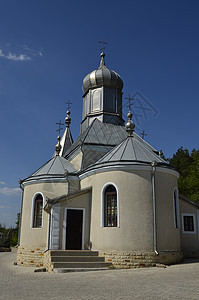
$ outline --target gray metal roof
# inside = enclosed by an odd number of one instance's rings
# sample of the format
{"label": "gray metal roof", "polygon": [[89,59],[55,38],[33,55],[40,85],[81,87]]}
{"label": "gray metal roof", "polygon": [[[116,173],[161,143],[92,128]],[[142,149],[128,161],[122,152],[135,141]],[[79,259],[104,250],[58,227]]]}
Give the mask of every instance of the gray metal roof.
{"label": "gray metal roof", "polygon": [[117,146],[115,147],[95,163],[95,165],[100,164],[110,163],[117,162],[133,162],[150,163],[155,161],[156,162],[162,164],[167,164],[167,162],[162,158],[149,149],[149,147],[146,147],[141,141],[137,139],[133,136],[129,136]]}
{"label": "gray metal roof", "polygon": [[65,158],[61,157],[58,155],[56,155],[45,164],[23,181],[23,182],[27,182],[33,180],[45,179],[50,178],[61,178],[66,177],[66,174],[73,174],[77,172],[77,171],[73,165],[67,160]]}
{"label": "gray metal roof", "polygon": [[117,73],[113,71],[108,69],[105,65],[104,59],[105,55],[104,53],[101,53],[101,61],[100,65],[98,69],[93,71],[87,75],[86,76],[83,81],[83,87],[82,87],[84,94],[88,92],[88,90],[92,88],[96,88],[102,86],[106,86],[118,89],[120,91],[122,90],[123,86],[123,82],[121,78]]}
{"label": "gray metal roof", "polygon": [[[96,118],[92,123],[77,139],[65,153],[63,153],[63,156],[67,158],[73,153],[73,151],[79,147],[83,144],[87,144],[100,145],[109,146],[113,147],[117,145],[127,138],[127,134],[126,130],[124,126],[117,125],[105,123],[103,123],[99,120]],[[137,140],[141,144],[148,149],[152,151],[157,152],[157,150],[156,150],[144,140],[135,133],[134,134],[134,139]]]}

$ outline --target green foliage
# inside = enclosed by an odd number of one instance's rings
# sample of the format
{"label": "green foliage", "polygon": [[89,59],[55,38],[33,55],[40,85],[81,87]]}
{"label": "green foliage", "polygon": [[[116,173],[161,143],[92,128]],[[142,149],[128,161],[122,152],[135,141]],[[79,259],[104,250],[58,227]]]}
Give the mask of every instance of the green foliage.
{"label": "green foliage", "polygon": [[180,175],[180,177],[178,181],[178,186],[180,193],[181,193],[186,196],[192,200],[196,202],[199,202],[199,150],[193,149],[191,153],[186,149],[182,149],[184,148],[182,147],[177,150],[177,151],[170,160],[169,158],[168,160],[172,166],[173,165]]}
{"label": "green foliage", "polygon": [[18,243],[18,234],[20,218],[20,213],[18,213],[17,216],[17,220],[15,224],[16,224],[15,228],[4,228],[6,227],[1,224],[0,225],[0,231],[3,235],[3,239],[1,240],[0,241],[0,247],[3,247],[8,248],[16,246]]}

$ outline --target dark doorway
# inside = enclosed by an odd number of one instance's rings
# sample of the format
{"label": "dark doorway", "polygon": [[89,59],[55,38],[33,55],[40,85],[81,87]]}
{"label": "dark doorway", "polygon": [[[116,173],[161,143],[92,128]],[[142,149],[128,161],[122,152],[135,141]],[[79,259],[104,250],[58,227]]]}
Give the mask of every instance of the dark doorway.
{"label": "dark doorway", "polygon": [[82,235],[83,215],[83,210],[73,209],[67,209],[67,215],[66,234],[66,250],[81,250],[82,248]]}

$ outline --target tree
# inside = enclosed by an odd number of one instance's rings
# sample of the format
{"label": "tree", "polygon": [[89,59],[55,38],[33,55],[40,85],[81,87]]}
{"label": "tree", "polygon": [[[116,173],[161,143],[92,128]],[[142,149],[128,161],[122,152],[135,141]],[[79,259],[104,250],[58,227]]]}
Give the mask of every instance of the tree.
{"label": "tree", "polygon": [[5,228],[7,227],[0,224],[0,231],[3,235],[3,239],[1,239],[0,243],[0,247],[8,248],[16,246],[18,243],[18,234],[20,219],[20,213],[18,213],[17,216],[17,221],[15,222],[16,226],[13,228],[14,227],[9,228]]}
{"label": "tree", "polygon": [[176,154],[174,154],[172,158],[168,159],[169,163],[174,166],[177,171],[179,172],[180,176],[179,180],[178,181],[178,186],[180,193],[188,197],[192,200],[196,202],[199,202],[199,150],[193,149],[191,153],[189,153],[188,149],[183,149],[183,147],[182,147],[177,150]]}

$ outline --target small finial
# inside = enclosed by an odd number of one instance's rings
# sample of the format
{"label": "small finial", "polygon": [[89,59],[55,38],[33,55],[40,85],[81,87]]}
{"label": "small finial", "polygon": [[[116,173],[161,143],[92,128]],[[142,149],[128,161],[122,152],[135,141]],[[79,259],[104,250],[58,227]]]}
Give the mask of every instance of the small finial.
{"label": "small finial", "polygon": [[57,138],[58,142],[55,147],[55,152],[56,156],[58,156],[61,150],[61,147],[60,142],[61,138],[59,134]]}
{"label": "small finial", "polygon": [[106,68],[105,62],[104,57],[105,59],[105,53],[104,52],[105,46],[103,45],[108,44],[108,43],[103,40],[102,41],[98,41],[98,43],[102,44],[102,47],[99,49],[103,51],[102,52],[100,55],[101,55],[101,60],[100,65],[98,69]]}
{"label": "small finial", "polygon": [[69,128],[70,123],[71,123],[70,111],[68,109],[67,114],[67,115],[65,119],[65,123],[67,128]]}
{"label": "small finial", "polygon": [[105,62],[104,57],[105,59],[105,53],[103,52],[99,55],[101,55],[101,60],[100,65],[98,69],[106,68]]}
{"label": "small finial", "polygon": [[131,120],[132,118],[132,114],[129,110],[129,113],[127,114],[128,120],[125,126],[126,130],[128,134],[128,136],[132,136],[134,131],[135,125],[133,121]]}
{"label": "small finial", "polygon": [[56,124],[60,126],[59,127],[56,131],[58,131],[59,133],[59,134],[57,138],[58,142],[55,147],[55,154],[58,156],[60,152],[61,148],[60,142],[61,138],[60,136],[60,131],[64,128],[61,128],[61,125],[65,125],[61,123],[61,119],[58,124],[57,122]]}

